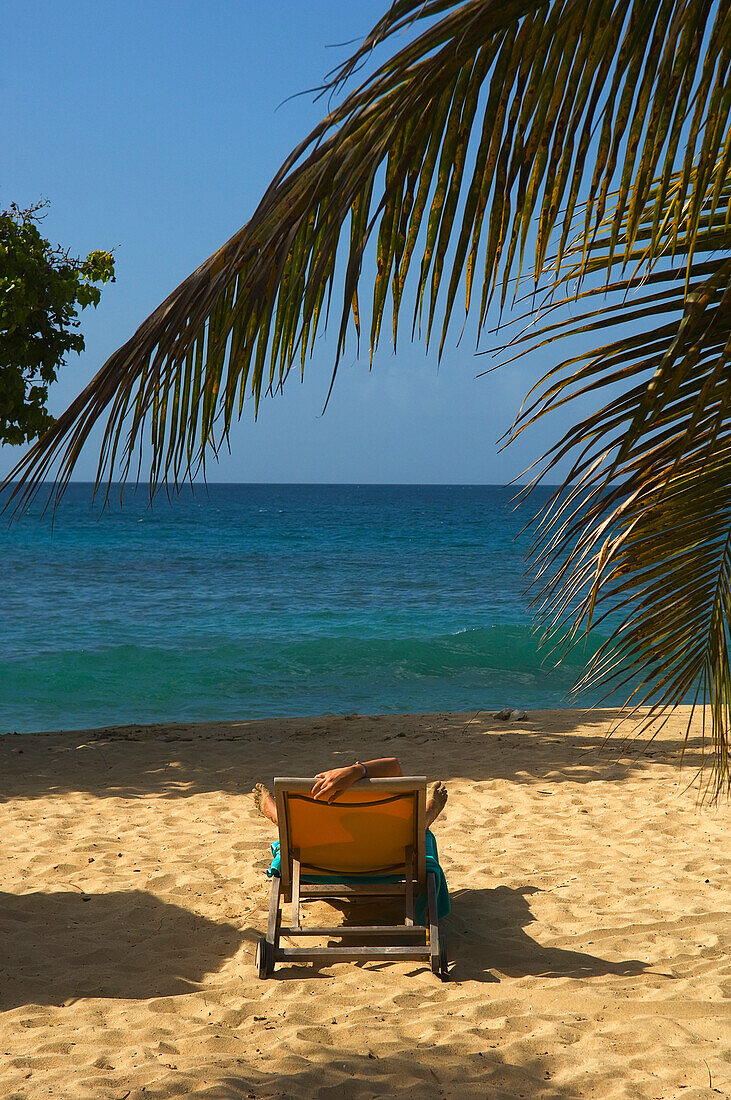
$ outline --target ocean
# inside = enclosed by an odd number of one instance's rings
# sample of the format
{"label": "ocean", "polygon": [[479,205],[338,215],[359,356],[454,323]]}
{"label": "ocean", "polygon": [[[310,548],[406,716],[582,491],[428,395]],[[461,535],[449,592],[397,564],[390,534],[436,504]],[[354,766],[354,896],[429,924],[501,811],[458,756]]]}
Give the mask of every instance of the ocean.
{"label": "ocean", "polygon": [[511,505],[515,490],[489,486],[221,485],[188,487],[177,497],[158,496],[151,507],[146,486],[125,488],[121,508],[117,489],[106,511],[93,503],[90,484],[71,483],[53,521],[37,504],[21,520],[0,529],[5,577],[0,652],[0,733],[76,729],[121,724],[334,714],[497,710],[505,706],[529,709],[592,703],[595,699],[566,700],[586,656],[577,650],[560,665],[539,650],[525,588],[527,534],[521,529],[548,492],[541,489],[517,513]]}

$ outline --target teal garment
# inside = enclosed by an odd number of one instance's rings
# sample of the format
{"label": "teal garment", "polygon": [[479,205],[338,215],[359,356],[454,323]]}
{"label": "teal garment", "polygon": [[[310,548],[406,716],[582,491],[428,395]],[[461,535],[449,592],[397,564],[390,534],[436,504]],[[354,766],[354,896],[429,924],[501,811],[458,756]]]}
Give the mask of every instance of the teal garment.
{"label": "teal garment", "polygon": [[[426,861],[427,872],[434,872],[436,877],[437,897],[437,916],[440,920],[452,910],[446,879],[438,859],[438,852],[436,840],[432,832],[428,828],[425,835]],[[403,876],[393,875],[387,876],[360,876],[352,878],[332,876],[302,877],[302,882],[317,883],[377,883],[382,882],[387,883],[403,881]],[[276,841],[271,844],[272,862],[266,873],[268,877],[280,877],[281,864],[280,859],[280,842]],[[426,921],[427,905],[427,894],[421,894],[415,900],[415,916],[418,923],[422,924]]]}

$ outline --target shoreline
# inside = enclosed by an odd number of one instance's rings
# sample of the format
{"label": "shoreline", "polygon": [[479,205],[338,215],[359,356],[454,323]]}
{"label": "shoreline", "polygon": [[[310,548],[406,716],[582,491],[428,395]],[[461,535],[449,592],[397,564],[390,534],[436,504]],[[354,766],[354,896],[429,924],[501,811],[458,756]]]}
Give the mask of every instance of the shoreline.
{"label": "shoreline", "polygon": [[[10,730],[0,734],[0,742],[5,738],[58,737],[90,737],[117,740],[151,739],[179,734],[185,738],[228,736],[244,738],[251,732],[268,732],[269,728],[283,729],[308,727],[317,732],[324,728],[323,723],[360,721],[367,723],[390,722],[423,722],[432,730],[441,721],[450,732],[479,720],[484,732],[498,733],[512,730],[553,728],[562,733],[572,725],[614,726],[621,709],[617,706],[578,706],[518,708],[524,719],[498,719],[499,709],[471,709],[464,711],[411,711],[364,713],[358,711],[295,715],[266,715],[243,719],[234,717],[184,720],[125,722],[57,729],[39,729],[25,732]],[[672,709],[671,722],[674,736],[688,724],[690,704],[680,704]],[[626,726],[631,740],[639,723],[621,721],[621,725]],[[700,727],[696,719],[692,728],[692,737],[699,739]],[[644,713],[650,708],[642,707],[640,713]]]}
{"label": "shoreline", "polygon": [[[128,726],[0,737],[3,790],[0,819],[4,839],[2,931],[6,946],[0,992],[0,1083],[3,1096],[161,1100],[165,1097],[366,1097],[398,1095],[573,1100],[582,1097],[715,1100],[731,1088],[731,924],[728,888],[731,854],[728,802],[701,805],[695,771],[703,753],[698,723],[678,771],[687,708],[679,708],[652,743],[603,742],[615,710],[531,711],[524,722],[499,722],[491,713],[320,717]],[[256,979],[253,948],[267,921],[270,826],[255,813],[249,790],[279,773],[306,775],[364,754],[399,756],[404,769],[446,782],[450,801],[434,827],[454,909],[444,923],[454,979],[444,984],[416,963],[278,967],[272,980]]]}

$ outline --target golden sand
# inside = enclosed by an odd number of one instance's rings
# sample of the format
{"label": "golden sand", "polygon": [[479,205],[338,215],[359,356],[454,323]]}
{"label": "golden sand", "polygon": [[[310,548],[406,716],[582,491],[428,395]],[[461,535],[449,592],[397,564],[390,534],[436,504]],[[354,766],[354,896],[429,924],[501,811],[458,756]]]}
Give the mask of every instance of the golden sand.
{"label": "golden sand", "polygon": [[[110,729],[1,738],[2,948],[0,963],[0,1097],[147,1100],[175,1097],[489,1098],[714,1100],[731,1095],[731,907],[728,803],[700,806],[694,778],[703,746],[695,734],[679,772],[684,714],[679,711],[652,744],[604,743],[611,712],[533,712],[522,722],[502,723],[489,715],[359,716]],[[266,924],[270,827],[252,808],[251,784],[281,774],[306,774],[363,756],[398,755],[405,771],[445,780],[451,797],[435,829],[453,900],[453,914],[444,921],[454,979],[446,984],[415,963],[279,967],[267,982],[256,978],[253,949]]]}

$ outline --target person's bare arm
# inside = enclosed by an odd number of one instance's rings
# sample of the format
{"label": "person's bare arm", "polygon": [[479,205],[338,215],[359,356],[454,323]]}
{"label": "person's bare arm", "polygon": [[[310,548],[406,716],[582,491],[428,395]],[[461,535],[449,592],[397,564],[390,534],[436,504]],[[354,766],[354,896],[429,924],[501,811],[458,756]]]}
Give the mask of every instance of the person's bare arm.
{"label": "person's bare arm", "polygon": [[330,802],[344,792],[358,780],[364,778],[367,768],[367,775],[371,778],[378,778],[397,777],[403,774],[398,758],[392,757],[358,762],[343,768],[332,769],[317,775],[311,792],[314,798]]}

